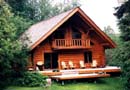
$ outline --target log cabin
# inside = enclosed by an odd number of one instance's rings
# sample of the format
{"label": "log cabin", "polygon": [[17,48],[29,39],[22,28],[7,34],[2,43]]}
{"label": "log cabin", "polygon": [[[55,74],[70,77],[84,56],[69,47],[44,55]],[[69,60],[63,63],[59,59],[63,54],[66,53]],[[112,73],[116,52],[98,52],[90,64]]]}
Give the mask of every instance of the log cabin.
{"label": "log cabin", "polygon": [[[65,68],[69,68],[69,61],[73,62],[74,68],[80,68],[80,61],[84,61],[84,68],[88,68],[92,67],[92,62],[96,60],[96,67],[104,67],[106,66],[105,53],[105,49],[109,49],[117,47],[116,46],[116,45],[100,28],[85,14],[83,10],[78,7],[75,8],[70,10],[66,12],[62,13],[47,20],[42,21],[37,23],[33,25],[27,30],[25,31],[21,37],[21,39],[22,43],[27,44],[27,45],[30,49],[29,65],[28,66],[36,69],[37,63],[41,61],[44,65],[44,69],[65,69],[61,66],[63,61],[65,63],[67,67]],[[27,37],[28,39],[24,38]]]}

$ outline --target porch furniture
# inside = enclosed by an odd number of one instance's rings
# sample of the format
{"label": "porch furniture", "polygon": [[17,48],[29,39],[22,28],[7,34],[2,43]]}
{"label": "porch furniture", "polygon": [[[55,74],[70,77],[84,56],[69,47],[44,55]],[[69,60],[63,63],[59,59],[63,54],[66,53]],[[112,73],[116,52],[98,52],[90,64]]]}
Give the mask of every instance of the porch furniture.
{"label": "porch furniture", "polygon": [[69,67],[70,69],[74,69],[75,67],[72,61],[67,62],[69,63]]}
{"label": "porch furniture", "polygon": [[44,65],[43,61],[38,61],[36,64],[37,68],[36,66],[36,70],[40,70],[40,71],[44,70]]}
{"label": "porch furniture", "polygon": [[94,60],[93,59],[91,67],[94,68],[98,67],[97,66],[97,62],[98,61]]}
{"label": "porch furniture", "polygon": [[80,68],[83,68],[81,69],[85,68],[85,65],[83,60],[82,60],[78,63],[80,64]]}
{"label": "porch furniture", "polygon": [[68,68],[65,62],[63,60],[61,63],[62,69],[67,69]]}
{"label": "porch furniture", "polygon": [[30,71],[34,71],[34,67],[32,66],[28,66],[28,70]]}

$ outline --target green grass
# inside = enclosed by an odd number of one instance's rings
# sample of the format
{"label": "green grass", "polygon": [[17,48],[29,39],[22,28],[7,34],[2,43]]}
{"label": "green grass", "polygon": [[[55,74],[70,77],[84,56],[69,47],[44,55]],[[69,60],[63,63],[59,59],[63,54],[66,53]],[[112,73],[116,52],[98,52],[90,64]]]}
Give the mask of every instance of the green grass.
{"label": "green grass", "polygon": [[7,90],[123,90],[123,86],[122,86],[120,78],[116,77],[112,78],[107,78],[99,79],[98,78],[97,83],[92,82],[94,81],[87,82],[89,81],[69,81],[65,82],[65,85],[63,86],[59,83],[53,82],[52,86],[50,87],[45,87],[47,88],[43,87],[23,87],[11,86],[6,89]]}

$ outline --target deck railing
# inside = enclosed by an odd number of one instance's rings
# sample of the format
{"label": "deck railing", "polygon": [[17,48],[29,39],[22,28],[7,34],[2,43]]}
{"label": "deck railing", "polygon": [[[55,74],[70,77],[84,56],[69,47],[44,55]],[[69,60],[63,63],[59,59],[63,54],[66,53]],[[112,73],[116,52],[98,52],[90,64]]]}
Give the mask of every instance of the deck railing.
{"label": "deck railing", "polygon": [[65,48],[63,49],[68,48],[89,48],[90,46],[90,40],[88,39],[84,40],[80,39],[73,39],[69,40],[65,39],[55,39],[53,42],[53,48],[61,49]]}

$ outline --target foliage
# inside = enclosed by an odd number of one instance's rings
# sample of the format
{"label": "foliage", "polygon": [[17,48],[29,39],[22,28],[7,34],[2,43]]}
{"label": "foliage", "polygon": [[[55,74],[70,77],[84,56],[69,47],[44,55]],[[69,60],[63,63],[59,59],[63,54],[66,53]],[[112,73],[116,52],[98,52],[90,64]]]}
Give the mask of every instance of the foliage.
{"label": "foliage", "polygon": [[79,7],[80,6],[80,2],[79,4],[78,0],[69,0],[71,1],[66,0],[66,2],[65,0],[63,4],[62,2],[57,5],[56,5],[60,10],[60,12],[64,12],[76,7]]}
{"label": "foliage", "polygon": [[120,78],[116,77],[114,78],[102,78],[97,80],[97,83],[92,82],[88,82],[88,79],[84,79],[83,81],[73,82],[73,80],[67,81],[66,81],[64,86],[62,86],[59,82],[57,83],[53,82],[51,87],[46,88],[40,87],[30,87],[32,88],[28,87],[23,87],[13,86],[6,89],[7,90],[123,90],[123,86],[121,81]]}
{"label": "foliage", "polygon": [[129,14],[125,16],[124,15],[124,19],[123,17],[119,22],[119,26],[121,33],[121,39],[124,41],[129,41],[130,39],[130,15]]}
{"label": "foliage", "polygon": [[26,30],[27,30],[30,25],[34,23],[33,22],[32,20],[28,20],[25,18],[23,18],[19,16],[14,16],[16,17],[12,17],[10,18],[12,23],[15,25],[16,29],[16,36],[17,34],[16,39],[18,39],[21,34]]}
{"label": "foliage", "polygon": [[116,15],[118,19],[123,18],[121,17],[126,16],[124,15],[130,12],[130,1],[129,0],[123,0],[128,2],[126,2],[119,7],[114,8],[118,11],[115,13],[115,17]]}
{"label": "foliage", "polygon": [[8,82],[10,82],[10,78],[15,77],[13,78],[18,77],[19,77],[23,75],[23,72],[27,71],[26,70],[27,62],[28,48],[27,50],[26,46],[21,45],[18,40],[18,29],[21,29],[15,25],[17,23],[13,20],[19,21],[17,20],[21,20],[19,18],[15,18],[13,14],[12,12],[11,14],[11,9],[7,3],[5,2],[3,1],[5,0],[0,0],[0,66],[1,70],[0,75],[0,88],[1,88],[11,83]]}
{"label": "foliage", "polygon": [[[25,18],[29,20],[33,19],[34,15],[33,12],[34,14],[34,9],[36,8],[30,6],[32,5],[29,5],[29,1],[32,1],[30,0],[5,0],[8,4],[8,6],[9,4],[12,9],[12,12],[16,15],[14,16],[19,16]],[[32,0],[34,1],[36,0]]]}
{"label": "foliage", "polygon": [[[27,63],[28,53],[29,50],[18,41],[19,36],[33,23],[38,21],[43,20],[58,14],[62,12],[65,9],[61,10],[60,11],[59,5],[55,6],[53,6],[50,2],[50,0],[0,0],[0,66],[1,70],[0,75],[0,87],[6,85],[10,84],[10,78],[20,78],[24,76],[25,75],[24,72],[26,72]],[[70,9],[69,7],[67,10]]]}
{"label": "foliage", "polygon": [[103,30],[106,34],[111,36],[111,35],[115,36],[115,32],[114,31],[111,27],[112,26],[108,26],[103,28],[105,29]]}
{"label": "foliage", "polygon": [[118,17],[119,21],[119,28],[121,32],[121,37],[120,37],[123,42],[122,45],[123,46],[119,49],[117,57],[122,63],[121,62],[121,66],[123,70],[122,79],[123,77],[125,88],[126,90],[130,90],[130,0],[128,0],[128,1],[121,5],[118,9],[115,15]]}
{"label": "foliage", "polygon": [[13,81],[13,85],[18,86],[27,86],[31,87],[42,86],[40,85],[44,86],[46,84],[46,80],[47,76],[43,76],[42,74],[36,73],[27,72],[25,73],[24,73],[23,77],[19,78],[14,79],[16,80],[11,80]]}
{"label": "foliage", "polygon": [[72,1],[71,4],[70,4],[66,6],[65,5],[61,3],[54,5],[53,5],[52,1],[54,0],[40,0],[38,1],[32,0],[28,3],[32,6],[31,7],[35,8],[33,13],[34,15],[33,20],[37,22],[38,21],[44,20],[54,16],[62,12],[66,11],[75,7],[78,6],[78,2],[76,1]]}
{"label": "foliage", "polygon": [[121,60],[118,58],[117,58],[119,55],[119,51],[122,47],[122,42],[119,37],[121,36],[117,34],[113,35],[109,35],[110,38],[111,36],[111,38],[116,44],[117,45],[116,48],[112,49],[108,49],[105,51],[106,55],[106,57],[107,65],[114,66],[120,66],[121,64]]}
{"label": "foliage", "polygon": [[[120,37],[120,34],[115,34],[114,30],[109,26],[105,27],[104,26],[104,31],[116,44],[117,45],[116,48],[112,49],[109,49],[105,50],[106,56],[106,61],[107,65],[114,66],[120,66],[121,62],[120,60],[116,58],[118,55],[118,53],[117,53],[121,47],[122,43],[122,42],[119,37]],[[116,57],[116,55],[117,55],[117,56]]]}
{"label": "foliage", "polygon": [[129,90],[130,88],[130,41],[126,42],[124,42],[122,48],[120,50],[120,56],[117,57],[121,60],[121,63],[122,61],[121,66],[123,71],[122,72],[122,77],[124,82],[125,88],[127,90]]}
{"label": "foliage", "polygon": [[22,17],[27,19],[28,20],[33,20],[31,21],[36,22],[47,19],[60,13],[68,10],[73,8],[80,5],[79,4],[77,1],[78,0],[70,1],[72,2],[68,5],[69,4],[65,5],[62,3],[60,3],[55,5],[51,2],[55,2],[52,0],[5,0],[12,8],[13,13],[15,13],[15,15],[22,16]]}
{"label": "foliage", "polygon": [[35,2],[37,1],[33,2],[35,1],[31,2],[32,4],[31,3],[32,7],[38,7],[36,8],[35,9],[35,13],[36,17],[34,19],[35,21],[39,21],[44,20],[48,18],[56,15],[60,13],[61,12],[59,8],[57,7],[59,6],[52,6],[51,1],[52,0],[39,0],[39,2]]}

